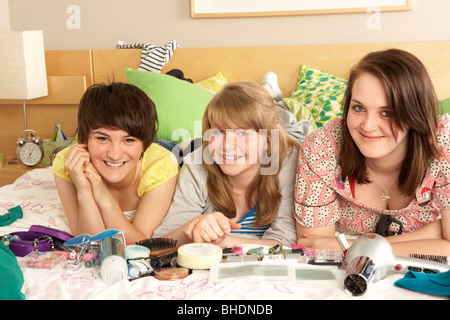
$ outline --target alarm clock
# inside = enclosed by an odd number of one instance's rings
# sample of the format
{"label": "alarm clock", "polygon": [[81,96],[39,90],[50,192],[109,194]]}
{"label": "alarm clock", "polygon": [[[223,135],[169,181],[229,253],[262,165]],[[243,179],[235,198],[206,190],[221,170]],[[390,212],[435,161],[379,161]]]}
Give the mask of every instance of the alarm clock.
{"label": "alarm clock", "polygon": [[43,155],[42,142],[40,138],[34,130],[29,129],[22,131],[17,141],[16,154],[17,159],[25,165],[28,166],[33,166],[37,164],[41,161]]}

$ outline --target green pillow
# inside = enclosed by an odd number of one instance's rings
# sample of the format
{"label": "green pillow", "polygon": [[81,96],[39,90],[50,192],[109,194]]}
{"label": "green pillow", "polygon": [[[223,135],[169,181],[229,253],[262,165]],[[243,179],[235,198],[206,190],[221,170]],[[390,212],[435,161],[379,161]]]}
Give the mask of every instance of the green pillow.
{"label": "green pillow", "polygon": [[316,120],[316,126],[321,127],[327,122],[338,116],[342,116],[342,101],[347,85],[347,81],[319,70],[314,69],[301,64],[299,72],[297,84],[290,97],[297,100],[308,109]]}
{"label": "green pillow", "polygon": [[157,133],[157,138],[163,139],[177,143],[184,141],[186,139],[202,136],[201,123],[204,111],[206,107],[213,97],[213,93],[193,84],[169,75],[153,72],[135,70],[126,68],[127,82],[136,86],[145,92],[152,100],[155,104],[158,116],[159,126]]}
{"label": "green pillow", "polygon": [[440,115],[445,114],[445,113],[450,114],[450,98],[446,98],[448,99],[442,100],[441,99],[440,104],[439,113]]}

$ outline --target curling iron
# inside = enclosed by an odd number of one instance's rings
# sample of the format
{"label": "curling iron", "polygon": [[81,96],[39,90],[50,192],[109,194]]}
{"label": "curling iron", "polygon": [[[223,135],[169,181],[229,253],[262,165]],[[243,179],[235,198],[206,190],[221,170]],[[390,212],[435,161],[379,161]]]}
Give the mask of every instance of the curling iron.
{"label": "curling iron", "polygon": [[343,235],[339,235],[337,239],[343,251],[346,251],[346,264],[347,272],[343,282],[344,290],[351,295],[358,296],[365,293],[371,281],[376,282],[382,279],[392,273],[405,273],[409,271],[413,271],[427,273],[438,273],[445,272],[450,270],[450,265],[443,263],[416,258],[394,256],[389,241],[377,234],[367,234],[356,239],[349,247]]}

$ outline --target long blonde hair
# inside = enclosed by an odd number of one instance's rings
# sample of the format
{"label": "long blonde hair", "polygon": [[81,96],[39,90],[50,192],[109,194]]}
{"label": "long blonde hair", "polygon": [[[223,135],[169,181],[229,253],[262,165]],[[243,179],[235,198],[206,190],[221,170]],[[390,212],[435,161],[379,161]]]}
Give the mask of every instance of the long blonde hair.
{"label": "long blonde hair", "polygon": [[[248,82],[229,83],[214,97],[205,110],[202,128],[204,136],[209,129],[217,128],[223,131],[235,127],[258,130],[265,129],[267,132],[267,154],[273,163],[275,160],[278,169],[274,174],[256,175],[246,193],[247,202],[252,208],[256,203],[256,217],[255,226],[269,225],[276,217],[281,199],[280,186],[278,175],[283,161],[290,150],[294,148],[300,148],[300,144],[295,140],[287,135],[281,127],[277,107],[269,93],[259,84]],[[232,188],[226,176],[216,163],[206,161],[205,166],[209,173],[207,180],[207,186],[209,194],[217,209],[229,218],[236,217],[236,207],[232,194]],[[271,154],[273,143],[278,143],[279,148],[277,154]],[[278,141],[273,141],[272,133],[274,129],[278,130]],[[203,152],[208,146],[208,141],[203,140]],[[261,166],[266,167],[274,164],[270,162]],[[257,200],[254,204],[255,198],[257,194]]]}

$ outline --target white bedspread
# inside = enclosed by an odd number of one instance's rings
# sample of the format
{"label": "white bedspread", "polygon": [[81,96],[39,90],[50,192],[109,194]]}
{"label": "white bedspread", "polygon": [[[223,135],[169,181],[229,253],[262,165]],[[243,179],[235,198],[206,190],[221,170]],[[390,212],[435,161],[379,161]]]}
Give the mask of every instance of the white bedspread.
{"label": "white bedspread", "polygon": [[[90,268],[83,267],[77,271],[69,271],[60,264],[53,269],[38,269],[22,268],[25,281],[22,290],[27,299],[47,299],[51,300],[68,299],[116,299],[195,300],[282,300],[305,299],[324,300],[331,299],[386,299],[390,300],[445,299],[444,297],[429,295],[395,287],[394,282],[404,276],[399,274],[393,274],[376,283],[370,283],[368,291],[362,297],[352,297],[343,291],[342,284],[346,271],[335,267],[301,265],[300,268],[327,269],[333,273],[336,279],[330,280],[300,280],[289,282],[272,282],[249,278],[233,281],[209,282],[209,271],[194,270],[191,275],[182,280],[172,281],[160,281],[150,276],[132,281],[124,280],[113,285],[106,284],[101,278],[98,267]],[[68,223],[59,200],[50,168],[33,170],[16,180],[13,184],[0,188],[0,214],[6,213],[9,208],[21,205],[25,216],[8,226],[0,227],[0,235],[16,231],[26,231],[32,225],[42,225],[62,230],[69,231]]]}

